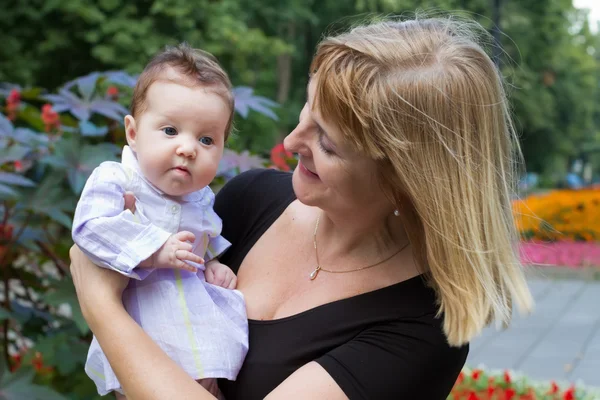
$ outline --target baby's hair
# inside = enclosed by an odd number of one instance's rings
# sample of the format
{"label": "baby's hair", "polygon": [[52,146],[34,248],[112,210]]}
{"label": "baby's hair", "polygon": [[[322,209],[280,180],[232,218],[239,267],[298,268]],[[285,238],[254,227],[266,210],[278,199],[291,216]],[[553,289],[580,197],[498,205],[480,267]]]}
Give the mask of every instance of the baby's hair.
{"label": "baby's hair", "polygon": [[201,86],[211,90],[222,98],[230,108],[231,112],[225,132],[225,140],[229,136],[232,126],[234,111],[234,97],[232,91],[232,85],[228,76],[213,55],[205,51],[192,48],[186,42],[175,46],[166,46],[164,50],[153,57],[140,75],[134,89],[130,113],[135,118],[139,117],[146,109],[146,97],[149,87],[159,79],[173,79],[165,77],[165,72],[169,67],[176,71],[183,78],[176,82],[190,86]]}

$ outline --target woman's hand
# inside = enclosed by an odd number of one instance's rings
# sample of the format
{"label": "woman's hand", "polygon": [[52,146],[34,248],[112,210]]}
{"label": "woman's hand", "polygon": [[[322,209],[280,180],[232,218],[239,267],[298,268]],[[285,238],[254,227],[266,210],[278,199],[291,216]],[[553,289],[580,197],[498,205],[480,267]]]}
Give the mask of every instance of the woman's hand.
{"label": "woman's hand", "polygon": [[98,266],[91,262],[78,246],[74,245],[70,249],[70,253],[71,264],[70,268],[79,303],[84,317],[92,330],[96,319],[96,313],[101,312],[108,312],[113,304],[122,308],[122,293],[130,279],[118,273]]}

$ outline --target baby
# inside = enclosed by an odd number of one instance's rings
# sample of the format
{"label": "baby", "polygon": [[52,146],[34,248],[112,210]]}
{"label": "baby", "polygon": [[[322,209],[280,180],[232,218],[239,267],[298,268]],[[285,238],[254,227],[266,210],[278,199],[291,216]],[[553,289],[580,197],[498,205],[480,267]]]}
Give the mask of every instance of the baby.
{"label": "baby", "polygon": [[[94,263],[132,278],[123,295],[123,302],[128,312],[164,351],[193,377],[215,394],[215,378],[235,379],[248,350],[248,331],[245,304],[241,293],[234,289],[236,279],[232,271],[215,259],[231,244],[220,235],[222,222],[213,209],[214,195],[208,185],[215,177],[233,119],[233,97],[228,76],[210,54],[182,45],[165,50],[153,58],[141,74],[133,93],[131,114],[124,118],[128,146],[124,146],[121,163],[105,162],[95,169],[86,184],[76,209],[72,230],[73,240]],[[116,390],[118,398],[124,398],[122,389],[95,337],[89,350],[85,371],[94,382],[100,396]],[[124,192],[133,192],[136,198],[136,212],[124,210]],[[207,283],[204,272],[214,282],[224,287]]]}

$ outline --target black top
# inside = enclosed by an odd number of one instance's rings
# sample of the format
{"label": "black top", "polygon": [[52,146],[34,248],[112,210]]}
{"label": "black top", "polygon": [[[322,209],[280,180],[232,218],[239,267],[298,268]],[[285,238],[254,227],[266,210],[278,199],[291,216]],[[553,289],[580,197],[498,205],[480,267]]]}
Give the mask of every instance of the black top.
{"label": "black top", "polygon": [[[249,320],[249,351],[242,368],[235,382],[220,380],[219,385],[227,400],[247,400],[262,399],[296,370],[310,361],[316,361],[326,370],[350,399],[376,399],[439,400],[446,399],[467,357],[468,345],[458,348],[449,346],[443,333],[441,320],[435,318],[436,310],[435,294],[419,276],[384,288],[319,306],[289,317],[273,320]],[[219,260],[237,272],[243,259],[260,237],[295,199],[290,173],[268,170],[252,170],[236,177],[223,187],[216,196],[215,209],[223,221],[223,236],[233,244]]]}

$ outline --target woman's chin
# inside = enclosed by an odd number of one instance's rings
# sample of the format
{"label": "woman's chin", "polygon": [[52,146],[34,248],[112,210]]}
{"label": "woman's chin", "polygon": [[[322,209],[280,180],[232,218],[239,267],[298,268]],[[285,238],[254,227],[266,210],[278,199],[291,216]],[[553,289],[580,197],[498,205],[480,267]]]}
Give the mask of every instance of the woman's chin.
{"label": "woman's chin", "polygon": [[321,188],[316,185],[314,181],[306,179],[297,168],[293,174],[292,180],[293,188],[295,194],[298,201],[308,206],[318,206],[320,197]]}

